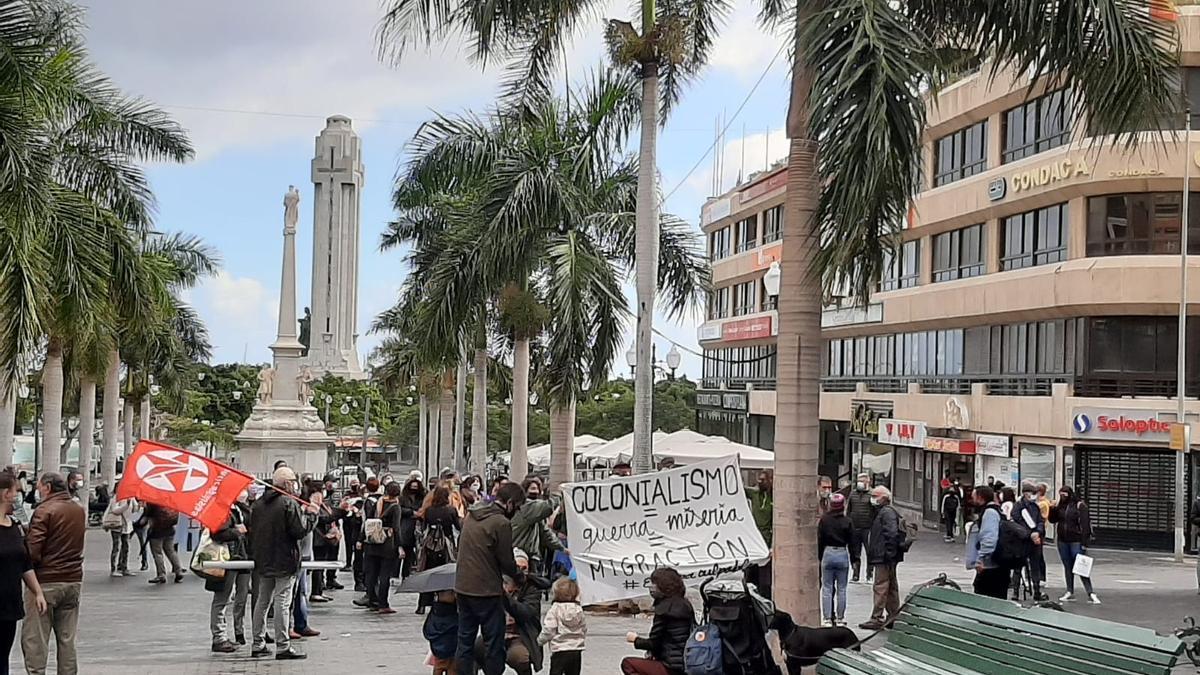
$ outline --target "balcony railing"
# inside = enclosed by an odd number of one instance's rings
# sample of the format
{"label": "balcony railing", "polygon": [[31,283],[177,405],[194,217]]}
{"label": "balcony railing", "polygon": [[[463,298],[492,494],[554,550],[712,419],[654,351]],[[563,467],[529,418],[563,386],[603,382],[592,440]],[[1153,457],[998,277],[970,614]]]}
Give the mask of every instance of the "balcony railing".
{"label": "balcony railing", "polygon": [[740,253],[748,251],[756,247],[757,243],[755,239],[750,239],[738,243],[736,247],[736,253]]}
{"label": "balcony railing", "polygon": [[1051,375],[1033,376],[1014,375],[1010,376],[924,376],[902,377],[827,377],[822,379],[822,392],[854,392],[859,382],[864,384],[867,391],[877,393],[906,393],[910,384],[920,385],[923,394],[969,395],[973,384],[985,384],[990,395],[1017,396],[1051,396],[1053,384],[1070,382],[1072,377]]}
{"label": "balcony railing", "polygon": [[[1102,376],[1088,375],[1078,378],[1075,385],[1075,395],[1082,397],[1107,398],[1138,397],[1155,397],[1174,398],[1177,393],[1177,380],[1173,377],[1138,377],[1117,375],[1111,376]],[[1192,397],[1200,396],[1200,381],[1192,379],[1185,383],[1185,396]]]}
{"label": "balcony railing", "polygon": [[701,389],[736,391],[744,391],[747,384],[752,385],[752,389],[757,390],[772,391],[776,389],[776,378],[755,378],[727,377],[719,378],[707,377],[701,379]]}

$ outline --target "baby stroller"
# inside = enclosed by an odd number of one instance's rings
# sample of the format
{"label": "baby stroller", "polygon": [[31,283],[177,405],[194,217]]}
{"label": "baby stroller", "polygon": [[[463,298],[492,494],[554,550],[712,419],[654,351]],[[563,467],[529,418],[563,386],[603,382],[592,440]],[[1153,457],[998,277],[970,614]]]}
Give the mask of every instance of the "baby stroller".
{"label": "baby stroller", "polygon": [[700,586],[705,622],[717,627],[720,632],[725,675],[781,675],[781,670],[775,662],[766,638],[775,615],[775,608],[772,602],[758,594],[741,579],[709,579]]}

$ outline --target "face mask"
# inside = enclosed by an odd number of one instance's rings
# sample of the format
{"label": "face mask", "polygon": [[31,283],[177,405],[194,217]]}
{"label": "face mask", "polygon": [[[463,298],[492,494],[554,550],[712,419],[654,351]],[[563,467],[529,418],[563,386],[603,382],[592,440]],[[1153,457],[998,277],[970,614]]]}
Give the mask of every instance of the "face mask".
{"label": "face mask", "polygon": [[652,586],[649,592],[651,597],[655,600],[660,600],[665,597],[663,593],[656,587]]}
{"label": "face mask", "polygon": [[1061,501],[1066,501],[1070,498],[1069,497],[1068,495],[1064,493],[1060,493],[1059,497]]}
{"label": "face mask", "polygon": [[870,504],[873,506],[878,506],[879,504],[879,499],[876,497],[872,496],[870,499]]}
{"label": "face mask", "polygon": [[818,492],[822,498],[827,498],[831,495],[831,490],[827,489],[822,489]]}
{"label": "face mask", "polygon": [[861,481],[857,483],[857,489],[861,491],[865,491],[866,489],[866,485],[865,483]]}

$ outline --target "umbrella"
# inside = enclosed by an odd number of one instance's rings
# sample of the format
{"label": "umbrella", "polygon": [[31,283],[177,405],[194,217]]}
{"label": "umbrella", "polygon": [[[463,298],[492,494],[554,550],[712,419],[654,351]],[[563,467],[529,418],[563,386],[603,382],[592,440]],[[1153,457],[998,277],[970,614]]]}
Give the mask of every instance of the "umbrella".
{"label": "umbrella", "polygon": [[444,565],[412,575],[403,580],[398,589],[399,593],[417,593],[434,592],[453,589],[455,584],[456,574],[456,563],[449,563]]}

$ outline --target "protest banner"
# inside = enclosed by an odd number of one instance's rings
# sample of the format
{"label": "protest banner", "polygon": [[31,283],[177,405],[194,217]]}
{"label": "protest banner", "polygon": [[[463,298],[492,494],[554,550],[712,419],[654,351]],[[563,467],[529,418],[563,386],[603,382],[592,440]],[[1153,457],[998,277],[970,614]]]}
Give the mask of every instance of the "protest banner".
{"label": "protest banner", "polygon": [[126,462],[126,468],[115,495],[118,500],[133,498],[175,510],[212,530],[220,528],[228,517],[233,504],[240,492],[255,480],[252,476],[210,459],[176,447],[143,439],[138,443]]}
{"label": "protest banner", "polygon": [[743,570],[747,565],[766,561],[770,551],[754,523],[746,497],[736,455],[649,474],[563,485],[572,560],[585,605],[648,595],[650,573],[661,567],[675,568],[689,585],[698,585],[708,578]]}

